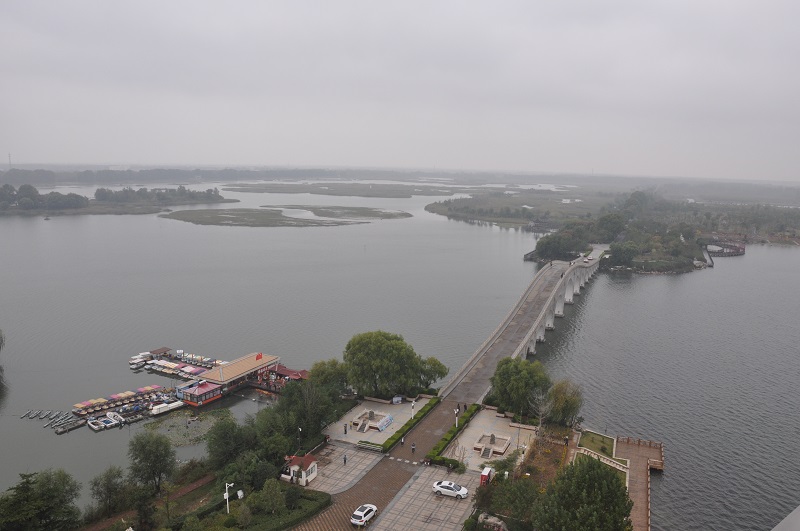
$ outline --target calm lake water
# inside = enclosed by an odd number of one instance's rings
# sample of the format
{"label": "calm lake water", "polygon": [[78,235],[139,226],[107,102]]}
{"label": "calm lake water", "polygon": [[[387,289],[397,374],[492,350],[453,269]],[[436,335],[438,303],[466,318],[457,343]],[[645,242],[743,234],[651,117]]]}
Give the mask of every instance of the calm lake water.
{"label": "calm lake water", "polygon": [[[170,386],[168,378],[129,371],[127,357],[162,345],[228,360],[257,351],[279,355],[290,368],[309,368],[314,361],[339,356],[353,333],[379,329],[400,333],[423,356],[435,355],[454,370],[483,342],[517,300],[537,269],[521,257],[536,245],[530,233],[449,221],[422,210],[434,198],[388,199],[223,192],[244,202],[237,206],[301,204],[369,206],[409,211],[415,217],[353,226],[314,228],[259,228],[203,227],[151,216],[97,216],[41,218],[0,218],[2,291],[0,321],[8,342],[0,358],[6,387],[0,403],[0,490],[15,484],[20,473],[62,466],[84,484],[111,464],[127,465],[127,443],[140,426],[96,434],[85,428],[60,437],[19,416],[29,409],[68,409],[73,403],[155,383]],[[769,529],[800,503],[800,464],[796,461],[799,399],[795,389],[800,370],[794,331],[798,305],[790,292],[792,273],[800,268],[800,249],[752,246],[745,257],[718,260],[716,269],[680,276],[596,276],[536,354],[555,377],[567,376],[584,386],[586,426],[610,433],[665,441],[667,471],[653,477],[653,529]],[[257,404],[244,400],[233,406],[239,415],[256,412]],[[181,449],[181,458],[198,454],[202,448]],[[86,487],[80,504],[90,502]]]}

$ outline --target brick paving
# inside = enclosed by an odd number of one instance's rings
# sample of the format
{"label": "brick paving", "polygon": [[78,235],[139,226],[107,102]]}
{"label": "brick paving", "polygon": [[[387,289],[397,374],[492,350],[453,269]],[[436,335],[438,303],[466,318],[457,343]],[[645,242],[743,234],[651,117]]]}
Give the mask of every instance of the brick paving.
{"label": "brick paving", "polygon": [[[295,529],[311,531],[329,531],[351,529],[350,516],[355,508],[364,503],[372,503],[378,507],[378,525],[383,512],[420,469],[424,457],[455,422],[455,402],[444,400],[436,407],[406,436],[404,445],[397,444],[391,452],[376,460],[370,469],[348,489],[333,495],[333,505],[314,518],[296,527]],[[329,459],[330,464],[325,472],[329,478],[339,473],[343,476],[351,473],[344,468],[352,463],[349,456],[347,466],[338,457],[340,452],[356,452],[355,448],[337,443],[337,448]],[[338,484],[348,484],[352,481],[341,479]],[[416,445],[416,450],[412,453],[412,443]],[[320,465],[320,475],[324,471]],[[318,486],[312,483],[314,489]]]}

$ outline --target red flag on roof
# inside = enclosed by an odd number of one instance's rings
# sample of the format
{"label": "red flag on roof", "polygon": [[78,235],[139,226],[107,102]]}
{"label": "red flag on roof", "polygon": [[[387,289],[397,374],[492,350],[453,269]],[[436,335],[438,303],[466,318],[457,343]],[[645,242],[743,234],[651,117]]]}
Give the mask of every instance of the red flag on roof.
{"label": "red flag on roof", "polygon": [[256,360],[261,360],[263,358],[263,354],[262,353],[258,353],[256,357]]}

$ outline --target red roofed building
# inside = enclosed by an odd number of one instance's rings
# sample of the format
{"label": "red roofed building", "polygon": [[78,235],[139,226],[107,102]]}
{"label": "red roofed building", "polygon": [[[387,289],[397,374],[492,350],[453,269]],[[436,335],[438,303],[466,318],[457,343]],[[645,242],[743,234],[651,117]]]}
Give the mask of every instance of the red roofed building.
{"label": "red roofed building", "polygon": [[287,378],[291,380],[303,380],[308,379],[309,373],[307,370],[293,370],[288,368],[282,364],[278,364],[275,368],[270,370],[278,376],[283,378]]}
{"label": "red roofed building", "polygon": [[318,469],[317,464],[317,459],[311,454],[307,454],[303,456],[287,456],[285,465],[281,473],[281,479],[285,481],[305,486],[317,476]]}

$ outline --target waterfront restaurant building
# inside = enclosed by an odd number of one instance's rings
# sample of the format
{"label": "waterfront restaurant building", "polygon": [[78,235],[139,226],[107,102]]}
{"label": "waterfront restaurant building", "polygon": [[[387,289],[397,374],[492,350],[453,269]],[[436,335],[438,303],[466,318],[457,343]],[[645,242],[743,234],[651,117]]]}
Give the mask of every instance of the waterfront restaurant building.
{"label": "waterfront restaurant building", "polygon": [[265,355],[261,353],[253,353],[233,361],[218,366],[201,373],[195,376],[196,380],[177,388],[176,393],[177,397],[189,405],[197,407],[210,403],[241,387],[251,381],[257,382],[267,377],[270,371],[274,371],[281,359],[277,356]]}

